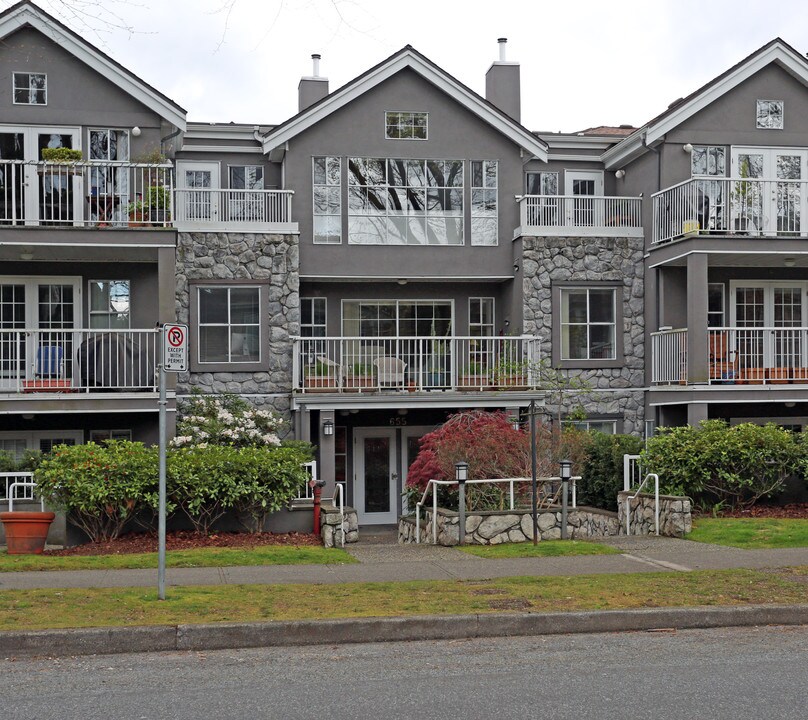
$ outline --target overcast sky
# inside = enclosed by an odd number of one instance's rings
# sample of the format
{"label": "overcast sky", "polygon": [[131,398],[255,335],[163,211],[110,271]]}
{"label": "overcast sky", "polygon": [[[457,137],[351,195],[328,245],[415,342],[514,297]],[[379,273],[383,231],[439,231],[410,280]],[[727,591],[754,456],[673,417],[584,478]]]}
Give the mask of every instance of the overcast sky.
{"label": "overcast sky", "polygon": [[[322,54],[321,72],[334,90],[408,43],[474,90],[484,95],[484,74],[497,55],[497,37],[508,37],[508,60],[521,62],[523,124],[532,130],[573,132],[593,125],[630,123],[638,126],[778,35],[801,52],[808,52],[808,0],[767,2],[738,0],[585,0],[549,2],[534,0],[408,0],[404,3],[364,0],[39,0],[39,4],[188,110],[190,121],[278,123],[296,112],[299,76],[311,74],[311,53]],[[12,4],[11,0],[0,0],[2,8]]]}

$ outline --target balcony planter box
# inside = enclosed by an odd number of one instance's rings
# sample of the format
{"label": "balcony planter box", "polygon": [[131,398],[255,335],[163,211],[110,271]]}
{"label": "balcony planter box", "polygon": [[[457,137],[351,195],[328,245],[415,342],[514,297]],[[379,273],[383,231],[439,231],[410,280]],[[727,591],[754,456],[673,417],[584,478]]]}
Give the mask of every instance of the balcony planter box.
{"label": "balcony planter box", "polygon": [[35,380],[27,380],[23,381],[23,392],[27,393],[36,392],[72,392],[72,380],[44,379],[37,379]]}
{"label": "balcony planter box", "polygon": [[738,371],[738,377],[736,381],[737,384],[763,384],[766,374],[766,370],[763,368],[746,368]]}
{"label": "balcony planter box", "polygon": [[767,374],[770,384],[788,384],[791,380],[795,370],[791,368],[767,368]]}
{"label": "balcony planter box", "polygon": [[467,374],[469,375],[460,375],[459,385],[460,385],[459,389],[470,390],[487,390],[491,388],[491,384],[488,375]]}
{"label": "balcony planter box", "polygon": [[6,537],[8,555],[33,554],[41,554],[44,550],[49,528],[55,517],[55,512],[39,512],[14,511],[0,513],[0,520],[3,524]]}
{"label": "balcony planter box", "polygon": [[515,374],[498,375],[496,379],[496,386],[500,388],[517,389],[527,389],[528,383],[526,374],[520,373]]}
{"label": "balcony planter box", "polygon": [[791,369],[793,381],[796,384],[804,384],[808,383],[808,368],[795,368]]}
{"label": "balcony planter box", "polygon": [[323,376],[311,375],[305,377],[304,384],[304,389],[309,390],[314,390],[314,389],[322,391],[333,392],[337,390],[337,381],[335,377],[329,376]]}
{"label": "balcony planter box", "polygon": [[355,375],[346,377],[344,389],[349,390],[371,389],[376,387],[375,378],[371,375]]}

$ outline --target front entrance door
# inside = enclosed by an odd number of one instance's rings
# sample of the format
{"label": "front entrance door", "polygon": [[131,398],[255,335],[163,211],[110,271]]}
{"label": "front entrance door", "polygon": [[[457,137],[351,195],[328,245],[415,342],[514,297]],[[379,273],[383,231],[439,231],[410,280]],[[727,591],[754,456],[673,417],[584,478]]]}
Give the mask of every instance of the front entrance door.
{"label": "front entrance door", "polygon": [[398,475],[396,469],[396,430],[392,428],[357,428],[354,432],[354,501],[360,525],[383,524],[394,524],[398,518]]}

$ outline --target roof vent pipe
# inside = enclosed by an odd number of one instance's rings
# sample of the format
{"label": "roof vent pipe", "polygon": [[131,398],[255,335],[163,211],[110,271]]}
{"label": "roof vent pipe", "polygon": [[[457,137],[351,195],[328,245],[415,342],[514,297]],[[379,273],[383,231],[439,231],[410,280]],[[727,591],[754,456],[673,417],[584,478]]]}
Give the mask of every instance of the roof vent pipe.
{"label": "roof vent pipe", "polygon": [[506,62],[506,54],[507,38],[498,38],[499,52],[499,62]]}
{"label": "roof vent pipe", "polygon": [[311,58],[313,62],[313,71],[312,76],[316,78],[320,76],[320,64],[321,54],[312,54]]}

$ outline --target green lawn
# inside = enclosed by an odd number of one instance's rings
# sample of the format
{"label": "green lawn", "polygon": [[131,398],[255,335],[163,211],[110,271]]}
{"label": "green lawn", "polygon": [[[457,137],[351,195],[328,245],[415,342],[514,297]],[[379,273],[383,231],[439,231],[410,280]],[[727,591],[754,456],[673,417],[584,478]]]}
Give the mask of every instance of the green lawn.
{"label": "green lawn", "polygon": [[154,588],[111,588],[9,590],[0,592],[0,629],[21,631],[51,628],[147,625],[190,623],[269,621],[434,614],[492,613],[521,611],[546,612],[658,607],[805,603],[808,566],[770,571],[739,570],[647,573],[564,577],[522,577],[475,581],[424,581],[319,585],[232,585],[168,587],[166,601],[157,601]]}
{"label": "green lawn", "polygon": [[731,518],[699,518],[693,522],[693,531],[687,535],[687,539],[702,542],[751,549],[799,547],[808,547],[808,519]]}
{"label": "green lawn", "polygon": [[467,553],[480,557],[493,559],[502,558],[549,557],[560,556],[618,554],[622,551],[609,546],[592,542],[561,540],[547,540],[539,542],[535,547],[532,542],[522,543],[507,543],[489,546],[469,545],[457,548]]}
{"label": "green lawn", "polygon": [[[290,546],[270,545],[250,549],[236,548],[206,548],[191,550],[167,551],[166,560],[167,567],[179,568],[200,567],[274,565],[356,563],[355,559],[343,550],[335,548],[329,549],[316,546]],[[4,551],[0,551],[0,572],[39,570],[133,569],[157,568],[157,553],[86,556],[65,556],[9,555]]]}

